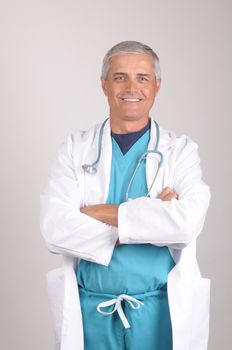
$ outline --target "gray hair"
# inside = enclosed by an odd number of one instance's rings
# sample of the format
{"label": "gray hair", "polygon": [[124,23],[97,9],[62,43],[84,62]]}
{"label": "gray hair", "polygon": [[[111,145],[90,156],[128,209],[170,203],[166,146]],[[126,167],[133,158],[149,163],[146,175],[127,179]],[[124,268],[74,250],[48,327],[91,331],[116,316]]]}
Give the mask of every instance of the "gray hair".
{"label": "gray hair", "polygon": [[149,55],[153,57],[154,63],[154,73],[157,81],[160,82],[161,80],[161,72],[158,55],[148,46],[142,43],[135,41],[124,41],[117,44],[110,49],[106,54],[103,60],[101,78],[105,80],[107,77],[110,66],[110,59],[114,56],[127,54],[134,53],[144,53]]}

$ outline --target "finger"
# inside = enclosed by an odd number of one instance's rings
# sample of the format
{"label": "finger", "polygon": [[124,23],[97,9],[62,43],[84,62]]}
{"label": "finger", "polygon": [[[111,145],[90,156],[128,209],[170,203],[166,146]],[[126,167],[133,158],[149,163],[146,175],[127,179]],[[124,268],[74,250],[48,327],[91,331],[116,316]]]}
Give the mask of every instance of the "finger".
{"label": "finger", "polygon": [[165,201],[169,201],[173,199],[177,199],[178,197],[178,195],[174,192],[175,193],[170,193],[163,197],[162,200]]}
{"label": "finger", "polygon": [[172,192],[172,189],[170,187],[166,187],[162,190],[161,194],[164,195],[168,194],[168,193]]}
{"label": "finger", "polygon": [[167,187],[163,189],[161,193],[160,193],[158,197],[159,199],[163,199],[164,197],[170,193],[174,193],[174,192],[171,188]]}
{"label": "finger", "polygon": [[168,193],[167,194],[162,196],[162,199],[175,198],[177,197],[177,193],[173,191]]}

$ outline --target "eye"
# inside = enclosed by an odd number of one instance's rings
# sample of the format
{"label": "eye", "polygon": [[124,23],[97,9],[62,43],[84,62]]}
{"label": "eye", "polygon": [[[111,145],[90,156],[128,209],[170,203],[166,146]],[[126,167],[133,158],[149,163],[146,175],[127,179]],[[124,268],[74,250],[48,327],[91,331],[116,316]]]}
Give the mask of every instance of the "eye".
{"label": "eye", "polygon": [[138,81],[145,82],[149,81],[148,77],[144,76],[140,76],[139,79],[140,80]]}
{"label": "eye", "polygon": [[118,75],[120,76],[117,76],[113,79],[116,81],[123,81],[124,80],[124,76],[122,75]]}

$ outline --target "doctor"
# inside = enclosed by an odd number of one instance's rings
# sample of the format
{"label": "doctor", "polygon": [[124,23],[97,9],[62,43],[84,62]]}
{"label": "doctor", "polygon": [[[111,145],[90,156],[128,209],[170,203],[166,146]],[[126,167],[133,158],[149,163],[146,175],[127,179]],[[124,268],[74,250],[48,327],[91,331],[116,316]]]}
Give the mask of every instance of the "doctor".
{"label": "doctor", "polygon": [[196,259],[196,238],[202,229],[210,198],[209,188],[202,180],[197,144],[185,135],[178,137],[173,133],[162,128],[150,116],[150,111],[160,87],[161,79],[158,57],[150,47],[139,42],[127,41],[116,45],[108,51],[103,62],[101,81],[103,90],[109,102],[109,119],[85,132],[78,132],[68,137],[66,142],[62,144],[52,168],[47,186],[41,196],[41,230],[49,250],[64,256],[64,266],[48,273],[48,289],[54,326],[57,350],[114,350],[118,349],[141,350],[207,350],[209,318],[209,280],[201,277]]}

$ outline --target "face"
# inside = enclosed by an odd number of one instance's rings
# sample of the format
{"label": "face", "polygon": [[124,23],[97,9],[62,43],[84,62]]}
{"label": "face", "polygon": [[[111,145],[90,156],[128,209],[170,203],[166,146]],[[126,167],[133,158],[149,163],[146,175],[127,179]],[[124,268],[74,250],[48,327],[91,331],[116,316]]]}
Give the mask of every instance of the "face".
{"label": "face", "polygon": [[116,120],[121,120],[128,121],[145,119],[149,117],[149,112],[153,104],[160,85],[156,80],[154,72],[154,65],[152,56],[146,54],[135,53],[115,56],[110,59],[110,68],[106,80],[102,80],[102,84],[103,90],[108,99],[110,110],[110,118]]}

